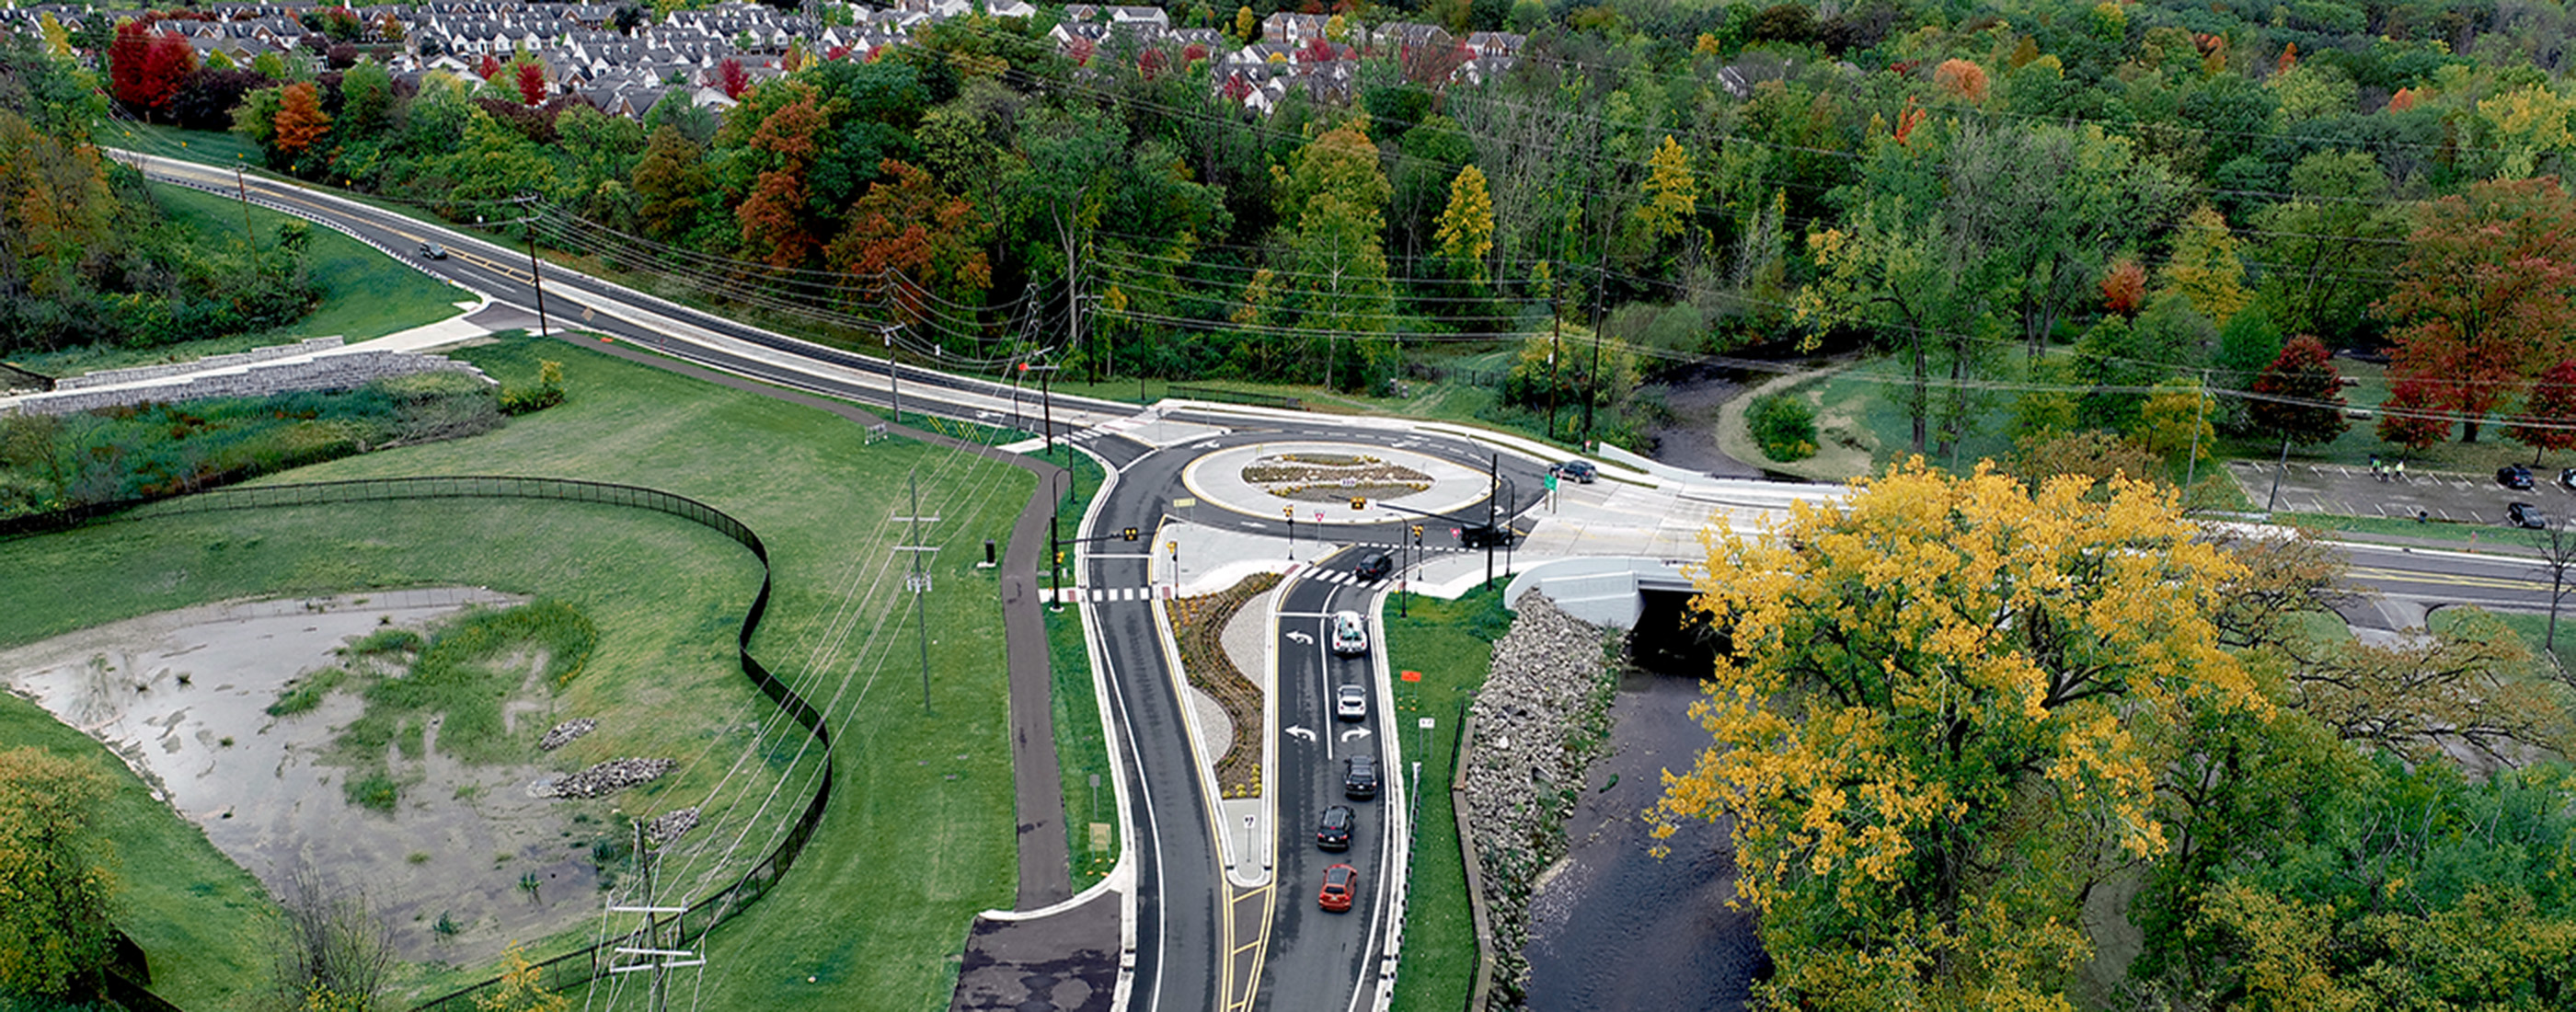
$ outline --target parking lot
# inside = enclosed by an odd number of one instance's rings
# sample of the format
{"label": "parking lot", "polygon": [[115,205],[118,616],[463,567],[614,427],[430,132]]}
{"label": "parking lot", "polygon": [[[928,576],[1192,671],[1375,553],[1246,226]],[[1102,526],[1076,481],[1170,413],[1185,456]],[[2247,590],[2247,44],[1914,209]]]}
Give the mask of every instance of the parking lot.
{"label": "parking lot", "polygon": [[[2559,465],[2532,468],[2535,488],[2515,491],[2499,484],[2492,473],[2473,474],[2411,471],[2401,478],[2375,478],[2366,462],[2350,465],[2293,462],[2280,480],[2276,511],[2403,519],[2415,519],[2420,511],[2432,520],[2505,526],[2510,503],[2530,502],[2555,519],[2576,516],[2576,494],[2556,482]],[[2228,469],[2250,501],[2258,508],[2271,501],[2272,481],[2281,468],[2271,463],[2231,461]]]}

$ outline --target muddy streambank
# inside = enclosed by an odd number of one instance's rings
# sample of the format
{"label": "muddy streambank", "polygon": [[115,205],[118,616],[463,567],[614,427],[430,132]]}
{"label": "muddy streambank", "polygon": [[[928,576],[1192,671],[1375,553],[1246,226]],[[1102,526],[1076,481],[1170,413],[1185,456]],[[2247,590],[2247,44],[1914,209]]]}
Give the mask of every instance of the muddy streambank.
{"label": "muddy streambank", "polygon": [[[532,797],[528,786],[557,774],[539,765],[469,766],[427,747],[415,758],[389,748],[390,772],[405,784],[398,809],[388,814],[351,805],[342,792],[348,769],[325,762],[335,734],[363,711],[354,693],[336,692],[306,713],[277,718],[264,712],[296,676],[342,662],[333,649],[386,627],[421,631],[474,605],[509,606],[523,599],[473,588],[433,588],[320,598],[226,602],[136,618],[0,651],[0,683],[107,745],[220,850],[281,896],[300,869],[369,897],[404,960],[469,964],[495,957],[508,939],[538,939],[596,917],[599,883],[590,848],[614,802],[565,802]],[[506,712],[515,729],[556,719],[542,702],[521,701]]]}
{"label": "muddy streambank", "polygon": [[1732,850],[1723,824],[1687,822],[1669,842],[1672,857],[1656,859],[1642,814],[1659,796],[1663,768],[1687,769],[1710,737],[1686,712],[1700,691],[1695,677],[1632,672],[1623,678],[1612,706],[1614,725],[1610,753],[1591,764],[1586,793],[1564,826],[1571,852],[1539,880],[1532,902],[1527,1005],[1536,1012],[1617,1012],[1621,1010],[1734,1010],[1744,1008],[1754,976],[1767,967],[1751,913],[1727,909],[1736,881]]}

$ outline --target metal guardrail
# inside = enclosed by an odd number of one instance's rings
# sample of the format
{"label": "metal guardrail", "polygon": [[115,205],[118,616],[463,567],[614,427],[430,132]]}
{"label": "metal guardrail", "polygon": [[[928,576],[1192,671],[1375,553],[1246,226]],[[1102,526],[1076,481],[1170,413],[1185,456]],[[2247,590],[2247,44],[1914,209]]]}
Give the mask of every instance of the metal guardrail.
{"label": "metal guardrail", "polygon": [[[762,581],[738,631],[737,653],[744,674],[822,745],[825,772],[817,789],[785,837],[764,859],[731,884],[689,904],[682,913],[656,918],[655,928],[677,925],[680,946],[696,941],[773,889],[809,843],[830,800],[834,777],[830,734],[819,710],[761,664],[748,648],[772,596],[771,562],[764,543],[748,525],[709,505],[681,495],[638,486],[554,478],[507,476],[449,476],[376,479],[231,487],[178,498],[104,503],[0,524],[0,536],[64,529],[113,518],[147,505],[154,508],[131,519],[220,511],[365,502],[454,498],[517,498],[592,503],[650,510],[680,517],[709,528],[743,545],[761,565]],[[605,975],[614,947],[636,945],[647,928],[535,963],[541,988],[563,991]],[[496,976],[416,1005],[415,1010],[464,1012],[501,985]],[[177,1012],[162,1001],[164,1012]]]}

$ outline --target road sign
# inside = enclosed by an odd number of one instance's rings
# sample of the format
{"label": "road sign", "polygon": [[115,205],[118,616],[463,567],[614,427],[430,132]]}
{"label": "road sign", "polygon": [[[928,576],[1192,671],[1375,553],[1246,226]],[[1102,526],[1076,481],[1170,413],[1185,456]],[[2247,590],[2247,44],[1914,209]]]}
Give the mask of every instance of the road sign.
{"label": "road sign", "polygon": [[1450,536],[1454,539],[1461,537],[1461,528],[1454,526],[1449,529]]}
{"label": "road sign", "polygon": [[1407,682],[1418,682],[1422,680],[1422,676],[1421,672],[1413,670],[1405,670],[1400,673],[1400,680]]}
{"label": "road sign", "polygon": [[1546,491],[1553,491],[1557,489],[1559,478],[1555,473],[1549,473],[1543,477],[1543,485]]}
{"label": "road sign", "polygon": [[1184,497],[1174,499],[1172,504],[1175,509],[1194,507],[1198,501],[1193,497]]}

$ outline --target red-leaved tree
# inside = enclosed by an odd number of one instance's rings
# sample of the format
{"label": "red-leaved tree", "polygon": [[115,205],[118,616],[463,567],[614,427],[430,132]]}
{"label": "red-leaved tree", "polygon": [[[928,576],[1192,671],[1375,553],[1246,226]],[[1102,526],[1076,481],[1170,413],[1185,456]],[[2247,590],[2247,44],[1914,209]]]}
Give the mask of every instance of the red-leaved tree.
{"label": "red-leaved tree", "polygon": [[2543,451],[2576,448],[2576,360],[2561,359],[2542,374],[2532,387],[2520,416],[2506,431],[2510,437],[2535,449],[2533,465],[2539,464]]}
{"label": "red-leaved tree", "polygon": [[2288,341],[2278,356],[2259,374],[2251,390],[2258,395],[2249,405],[2249,415],[2257,425],[2283,435],[2284,441],[2310,445],[2331,441],[2347,429],[2339,374],[2322,342],[2312,335],[2301,335]]}
{"label": "red-leaved tree", "polygon": [[2144,304],[2146,285],[2146,274],[2142,266],[2132,259],[2123,258],[2112,265],[2105,273],[2100,284],[2106,312],[2126,317],[2134,317]]}
{"label": "red-leaved tree", "polygon": [[2576,336],[2576,205],[2554,177],[2474,183],[2465,197],[2454,196],[2426,204],[2408,241],[2408,255],[2394,287],[2374,309],[2397,324],[2392,374],[2429,383],[2440,405],[2463,416],[2462,442],[2475,442],[2480,418],[2501,406],[2542,366],[2571,356],[2570,336]]}
{"label": "red-leaved tree", "polygon": [[548,85],[543,64],[530,60],[518,64],[515,74],[516,86],[525,104],[533,106],[543,103],[547,99]]}
{"label": "red-leaved tree", "polygon": [[2440,395],[2434,384],[2423,379],[2399,379],[2392,387],[2390,396],[2381,405],[2375,431],[2379,439],[2418,454],[2443,440],[2450,430],[2450,422],[2439,403]]}
{"label": "red-leaved tree", "polygon": [[154,31],[141,19],[118,24],[109,52],[111,86],[115,99],[148,119],[167,109],[183,79],[197,67],[193,48],[180,36]]}
{"label": "red-leaved tree", "polygon": [[974,304],[991,285],[991,271],[983,247],[991,229],[967,200],[942,190],[928,172],[892,158],[879,163],[886,176],[852,206],[848,227],[825,251],[829,266],[856,276],[859,283],[882,291],[890,309],[904,322],[920,321],[932,296],[953,302]]}
{"label": "red-leaved tree", "polygon": [[765,159],[768,167],[759,173],[752,191],[735,210],[744,243],[770,265],[787,269],[805,263],[818,244],[805,214],[807,171],[817,152],[816,137],[825,125],[825,115],[809,92],[772,111],[752,132],[747,145]]}
{"label": "red-leaved tree", "polygon": [[501,74],[503,66],[493,53],[484,53],[478,63],[476,72],[477,76],[488,82],[496,78]]}
{"label": "red-leaved tree", "polygon": [[727,57],[721,61],[718,67],[718,80],[720,89],[727,98],[738,100],[752,89],[750,76],[738,59]]}

